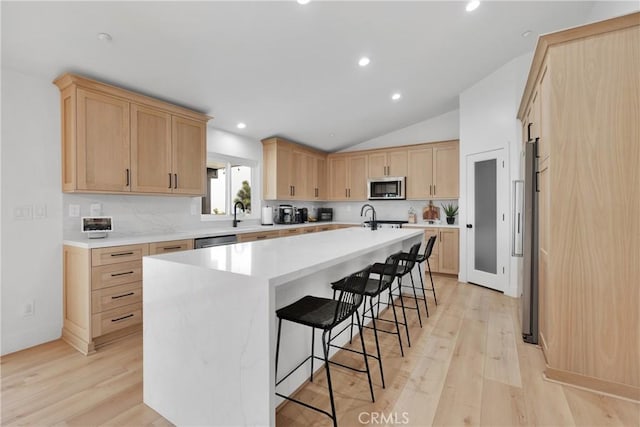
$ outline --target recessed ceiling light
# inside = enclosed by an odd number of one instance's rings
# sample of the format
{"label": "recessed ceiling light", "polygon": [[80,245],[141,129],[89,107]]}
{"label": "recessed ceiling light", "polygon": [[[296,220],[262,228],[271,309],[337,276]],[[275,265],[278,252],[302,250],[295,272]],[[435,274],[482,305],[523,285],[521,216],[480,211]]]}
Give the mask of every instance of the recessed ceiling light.
{"label": "recessed ceiling light", "polygon": [[242,122],[240,122],[237,124],[237,128],[240,129],[244,129],[246,128],[246,124]]}
{"label": "recessed ceiling light", "polygon": [[532,31],[531,30],[528,30],[524,31],[521,35],[521,36],[527,38],[525,37],[529,37],[532,33]]}
{"label": "recessed ceiling light", "polygon": [[468,2],[466,6],[466,11],[470,12],[476,9],[477,9],[480,4],[480,1],[478,0],[473,0],[469,2]]}
{"label": "recessed ceiling light", "polygon": [[391,98],[393,101],[397,101],[401,99],[401,94],[399,93],[396,93],[392,94]]}
{"label": "recessed ceiling light", "polygon": [[370,61],[371,60],[367,57],[361,57],[358,62],[358,65],[362,67],[369,65]]}
{"label": "recessed ceiling light", "polygon": [[310,0],[297,0],[297,3],[301,5],[305,5],[309,3]]}
{"label": "recessed ceiling light", "polygon": [[112,41],[112,37],[110,34],[106,33],[98,33],[97,36],[98,40],[105,41],[103,42],[108,42]]}

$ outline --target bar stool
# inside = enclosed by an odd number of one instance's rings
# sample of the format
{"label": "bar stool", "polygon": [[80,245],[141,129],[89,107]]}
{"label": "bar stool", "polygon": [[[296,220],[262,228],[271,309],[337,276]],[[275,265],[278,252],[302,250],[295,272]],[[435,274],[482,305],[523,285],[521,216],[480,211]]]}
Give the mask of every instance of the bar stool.
{"label": "bar stool", "polygon": [[420,275],[421,283],[423,290],[423,294],[425,289],[427,290],[431,290],[433,294],[436,306],[438,305],[437,300],[436,293],[429,261],[436,239],[436,235],[432,235],[427,242],[424,253],[418,256],[417,260],[416,260],[419,266],[426,261],[430,277],[431,283],[431,288],[424,288],[424,282],[421,273]]}
{"label": "bar stool", "polygon": [[422,327],[422,323],[420,319],[420,312],[418,308],[418,300],[423,300],[427,316],[429,317],[428,307],[426,297],[423,281],[420,288],[422,291],[422,297],[419,297],[416,292],[415,285],[412,273],[414,267],[418,264],[417,262],[420,257],[418,253],[421,243],[417,243],[411,247],[410,252],[406,253],[407,252],[402,253],[401,258],[404,262],[404,266],[409,272],[411,279],[412,286],[414,295],[415,307],[409,307],[412,309],[416,309],[418,313],[418,317],[420,322],[420,326]]}
{"label": "bar stool", "polygon": [[[337,427],[337,420],[329,364],[335,364],[349,369],[367,374],[372,401],[375,401],[365,345],[364,340],[361,339],[362,352],[365,364],[365,370],[357,369],[329,360],[329,347],[330,346],[332,329],[351,316],[355,315],[360,333],[362,338],[362,328],[358,308],[362,304],[364,290],[369,278],[371,266],[348,276],[344,281],[338,300],[311,296],[306,296],[295,302],[276,311],[278,322],[275,369],[276,387],[304,364],[307,360],[311,359],[311,370],[310,381],[313,381],[313,359],[319,359],[324,361],[331,407],[331,414],[327,411],[296,399],[276,392],[278,396],[329,416],[333,421],[333,426]],[[311,355],[292,370],[279,381],[277,377],[280,343],[282,320],[286,320],[312,328],[312,342]],[[323,359],[314,355],[315,328],[322,329]]]}
{"label": "bar stool", "polygon": [[[408,253],[404,252],[401,254],[400,258],[403,263],[398,266],[396,276],[398,284],[397,288],[405,322],[405,330],[407,337],[409,347],[411,346],[405,308],[416,310],[420,326],[422,328],[422,324],[420,310],[418,304],[418,297],[416,291],[412,273],[421,244],[422,243],[417,243],[412,245]],[[415,306],[405,306],[402,291],[402,278],[408,274],[409,274],[411,279],[411,287],[413,290]],[[427,317],[428,315],[428,309],[427,311]]]}
{"label": "bar stool", "polygon": [[[377,355],[367,355],[378,360],[382,385],[385,389],[385,383],[383,370],[382,359],[378,337],[378,332],[382,332],[397,335],[399,340],[400,350],[403,357],[404,355],[397,316],[394,305],[392,304],[394,317],[394,321],[378,318],[379,321],[383,321],[395,323],[395,332],[377,328],[374,312],[374,307],[380,305],[380,296],[382,292],[389,289],[395,278],[395,273],[399,264],[401,252],[398,252],[387,257],[385,263],[376,263],[371,266],[371,273],[379,274],[379,278],[369,278],[367,281],[362,293],[364,297],[363,323],[362,328],[372,329],[374,333]],[[345,291],[345,279],[332,283],[332,288],[334,292],[334,298],[337,291]],[[373,327],[364,325],[364,321],[367,317],[371,318]],[[373,301],[376,296],[379,300],[374,305]],[[369,301],[369,308],[367,308],[367,296]],[[348,326],[346,326],[338,335],[343,332]],[[353,326],[353,318],[352,316],[351,327]],[[349,350],[358,353],[360,353],[354,350]],[[364,336],[361,335],[361,341]],[[370,313],[369,317],[366,313]]]}

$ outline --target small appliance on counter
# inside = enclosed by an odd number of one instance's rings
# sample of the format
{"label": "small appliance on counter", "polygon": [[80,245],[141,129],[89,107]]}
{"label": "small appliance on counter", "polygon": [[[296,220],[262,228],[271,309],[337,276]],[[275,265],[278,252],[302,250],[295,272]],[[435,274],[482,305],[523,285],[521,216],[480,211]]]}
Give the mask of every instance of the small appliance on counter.
{"label": "small appliance on counter", "polygon": [[93,217],[81,217],[81,231],[87,234],[89,239],[102,238],[107,238],[107,233],[113,231],[112,217],[100,216],[95,216]]}
{"label": "small appliance on counter", "polygon": [[321,222],[328,221],[333,221],[333,209],[331,208],[318,208],[317,211],[317,221],[323,221]]}
{"label": "small appliance on counter", "polygon": [[308,209],[306,208],[300,208],[296,209],[296,222],[299,223],[304,223],[308,222]]}
{"label": "small appliance on counter", "polygon": [[273,225],[273,208],[269,206],[264,206],[266,207],[262,207],[261,216],[261,225],[265,226],[268,225]]}
{"label": "small appliance on counter", "polygon": [[277,212],[274,219],[276,223],[281,224],[290,224],[295,223],[295,218],[294,207],[291,205],[279,205]]}

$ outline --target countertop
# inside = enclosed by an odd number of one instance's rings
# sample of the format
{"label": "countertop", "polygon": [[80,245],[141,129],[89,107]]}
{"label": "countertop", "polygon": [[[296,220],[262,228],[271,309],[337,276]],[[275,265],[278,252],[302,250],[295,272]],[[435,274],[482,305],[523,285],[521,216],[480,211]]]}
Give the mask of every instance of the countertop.
{"label": "countertop", "polygon": [[[86,235],[79,233],[75,236],[70,237],[63,240],[63,244],[88,249],[168,241],[209,237],[256,232],[264,232],[284,230],[293,228],[310,227],[326,225],[347,225],[360,226],[362,222],[355,222],[336,221],[332,222],[312,222],[300,224],[266,226],[258,225],[241,225],[235,228],[231,227],[213,227],[209,229],[188,230],[182,231],[151,233],[142,233],[136,234],[132,233],[114,232],[108,234],[108,237],[101,239],[89,239]],[[453,225],[443,224],[429,224],[425,222],[420,222],[416,224],[403,224],[403,228],[459,228],[458,224]]]}
{"label": "countertop", "polygon": [[408,239],[421,236],[422,232],[415,229],[381,229],[374,232],[365,227],[354,227],[323,232],[290,236],[277,239],[272,239],[205,248],[195,251],[184,251],[151,256],[155,259],[212,270],[269,280],[273,286],[292,280],[293,276],[307,275],[319,270],[325,269],[337,263],[343,263],[351,259],[390,245],[403,242]]}

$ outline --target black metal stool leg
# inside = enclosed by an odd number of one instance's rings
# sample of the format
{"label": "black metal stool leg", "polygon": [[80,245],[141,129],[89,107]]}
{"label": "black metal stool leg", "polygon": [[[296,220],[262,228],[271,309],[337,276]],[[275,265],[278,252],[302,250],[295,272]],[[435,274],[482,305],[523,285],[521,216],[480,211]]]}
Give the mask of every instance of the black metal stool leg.
{"label": "black metal stool leg", "polygon": [[275,365],[275,380],[277,384],[278,359],[279,357],[279,352],[281,333],[281,329],[282,319],[279,318],[278,321],[277,342],[276,348]]}
{"label": "black metal stool leg", "polygon": [[[377,328],[375,320],[375,316],[373,314],[373,297],[369,297],[370,307],[372,315],[372,321],[377,353],[378,359],[382,385],[383,389],[385,388],[385,383],[383,369],[381,353],[378,338]],[[361,337],[363,339],[362,334]],[[364,316],[363,319],[364,322]]]}
{"label": "black metal stool leg", "polygon": [[401,279],[399,276],[398,281],[398,285],[399,297],[401,305],[404,323],[406,333],[408,342],[408,347],[411,347],[409,332],[408,328],[408,324],[406,316],[406,312],[404,304],[402,294]]}
{"label": "black metal stool leg", "polygon": [[313,382],[314,366],[314,354],[315,332],[315,328],[312,327],[312,331],[311,350],[311,365],[310,382]]}
{"label": "black metal stool leg", "polygon": [[353,313],[351,316],[350,337],[349,343],[352,344],[353,335],[354,315]]}
{"label": "black metal stool leg", "polygon": [[429,261],[427,258],[427,264],[429,271],[430,278],[432,287],[432,293],[433,293],[436,306],[438,305],[437,299],[436,296],[435,286],[433,281],[432,274]]}
{"label": "black metal stool leg", "polygon": [[411,270],[409,273],[410,274],[411,284],[414,296],[415,308],[418,316],[419,322],[419,324],[421,328],[423,327],[421,319],[421,317],[418,300],[413,277],[412,272]]}
{"label": "black metal stool leg", "polygon": [[361,323],[359,314],[356,310],[355,315],[357,320],[358,326],[360,333],[361,343],[364,361],[365,363],[366,371],[369,383],[372,402],[375,402],[375,400],[370,372],[366,350],[365,346],[363,333],[362,328],[362,323]]}
{"label": "black metal stool leg", "polygon": [[395,325],[396,327],[396,331],[398,338],[401,354],[402,357],[404,357],[403,345],[402,344],[401,333],[400,333],[395,304],[394,305],[391,290],[391,288],[389,288],[389,301],[391,305],[393,312]]}
{"label": "black metal stool leg", "polygon": [[[426,296],[422,274],[419,274],[420,280],[421,282],[421,287],[423,295],[423,299],[425,306],[427,317],[429,317],[428,305],[427,304]],[[417,263],[419,273],[420,273],[420,265],[421,264]]]}
{"label": "black metal stool leg", "polygon": [[324,357],[327,380],[332,414],[331,417],[332,418],[334,427],[337,427],[337,421],[335,404],[333,394],[332,384],[331,380],[329,364],[329,343],[327,340],[327,333],[329,333],[329,341],[330,339],[330,330],[325,330],[322,336]]}

